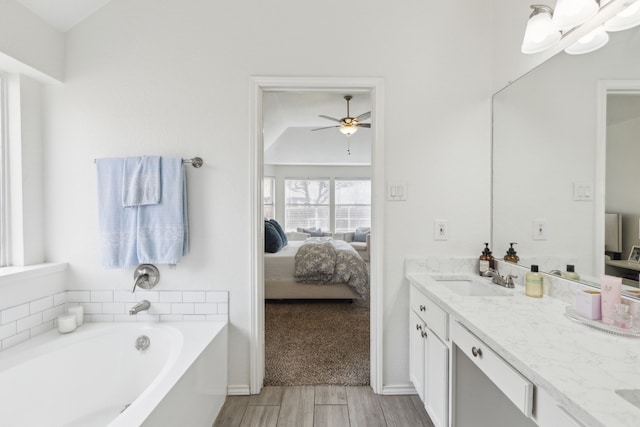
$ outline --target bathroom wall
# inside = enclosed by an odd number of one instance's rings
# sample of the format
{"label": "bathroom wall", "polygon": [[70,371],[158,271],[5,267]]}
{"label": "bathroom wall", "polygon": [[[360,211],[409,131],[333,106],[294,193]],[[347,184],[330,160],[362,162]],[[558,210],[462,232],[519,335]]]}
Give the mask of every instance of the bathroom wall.
{"label": "bathroom wall", "polygon": [[[99,262],[94,158],[154,153],[169,156],[203,156],[205,167],[188,170],[190,200],[191,252],[176,269],[161,267],[160,291],[230,291],[230,386],[240,389],[249,383],[250,212],[249,207],[250,109],[250,76],[373,76],[385,78],[385,179],[408,182],[408,201],[387,203],[384,214],[384,276],[380,282],[384,290],[384,382],[386,386],[408,385],[407,327],[408,285],[404,279],[403,262],[406,255],[475,256],[489,237],[490,177],[490,120],[492,15],[488,8],[479,8],[471,0],[405,5],[357,1],[349,5],[359,11],[346,26],[343,17],[335,13],[345,5],[336,0],[303,7],[291,0],[265,4],[256,0],[221,3],[198,0],[114,0],[66,35],[66,84],[44,88],[45,259],[69,263],[66,288],[73,291],[127,291],[132,285],[132,270],[103,271]],[[449,219],[450,240],[436,242],[432,240],[433,219]],[[353,44],[353,49],[344,49],[345,42]]]}

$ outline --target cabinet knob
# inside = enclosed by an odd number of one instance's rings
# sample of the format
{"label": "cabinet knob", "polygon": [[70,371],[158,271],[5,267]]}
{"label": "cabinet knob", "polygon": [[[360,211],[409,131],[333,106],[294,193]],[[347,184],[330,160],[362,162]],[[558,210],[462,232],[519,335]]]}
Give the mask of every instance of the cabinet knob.
{"label": "cabinet knob", "polygon": [[420,311],[424,311],[422,312],[426,311],[426,307],[424,305],[420,305],[419,307]]}
{"label": "cabinet knob", "polygon": [[421,331],[421,335],[424,339],[425,338],[427,337],[427,333],[425,331]]}
{"label": "cabinet knob", "polygon": [[474,357],[482,357],[482,350],[480,348],[476,348],[475,346],[473,347],[472,348],[472,353]]}
{"label": "cabinet knob", "polygon": [[416,330],[422,330],[422,326],[420,324],[416,324]]}

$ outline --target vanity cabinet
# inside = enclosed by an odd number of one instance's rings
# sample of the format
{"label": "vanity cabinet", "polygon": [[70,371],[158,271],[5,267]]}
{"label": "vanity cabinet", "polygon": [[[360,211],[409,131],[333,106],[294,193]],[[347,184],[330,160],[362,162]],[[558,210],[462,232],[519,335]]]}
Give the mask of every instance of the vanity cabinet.
{"label": "vanity cabinet", "polygon": [[448,397],[449,383],[449,347],[445,344],[448,340],[448,314],[413,285],[410,289],[410,378],[431,419],[436,427],[448,427],[449,401]]}

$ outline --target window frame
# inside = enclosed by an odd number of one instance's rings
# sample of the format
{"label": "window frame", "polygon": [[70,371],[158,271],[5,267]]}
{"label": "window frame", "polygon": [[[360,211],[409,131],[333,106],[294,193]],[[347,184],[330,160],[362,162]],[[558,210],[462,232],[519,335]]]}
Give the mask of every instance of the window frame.
{"label": "window frame", "polygon": [[[332,214],[333,232],[336,233],[343,233],[352,232],[357,227],[371,227],[372,197],[371,178],[361,177],[334,177],[332,188],[334,201]],[[338,203],[337,190],[337,183],[343,181],[367,181],[370,187],[369,196],[369,203],[354,203],[348,204]],[[347,229],[338,229],[337,224],[338,218],[337,211],[339,207],[350,207],[348,206],[356,207],[369,206],[369,221],[367,225],[362,225]]]}
{"label": "window frame", "polygon": [[[326,207],[328,212],[327,223],[327,232],[332,228],[332,212],[331,210],[333,193],[332,188],[333,185],[331,177],[285,177],[283,180],[283,195],[284,227],[285,231],[295,231],[299,228],[307,228],[305,227],[297,227],[297,225],[293,227],[289,226],[288,213],[291,206],[297,207],[301,206],[319,208]],[[326,203],[316,203],[292,204],[288,203],[288,198],[287,194],[289,181],[321,181],[327,183],[328,195]],[[324,228],[316,223],[315,225],[309,227]]]}

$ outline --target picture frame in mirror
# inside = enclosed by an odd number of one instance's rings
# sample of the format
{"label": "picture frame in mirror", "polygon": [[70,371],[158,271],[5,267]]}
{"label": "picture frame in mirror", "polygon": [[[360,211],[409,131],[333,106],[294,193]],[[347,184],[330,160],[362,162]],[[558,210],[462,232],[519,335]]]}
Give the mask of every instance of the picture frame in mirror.
{"label": "picture frame in mirror", "polygon": [[633,245],[629,255],[628,262],[640,263],[640,246]]}

